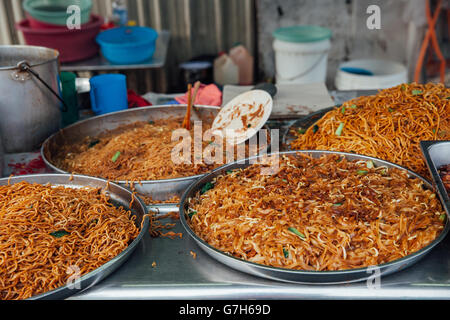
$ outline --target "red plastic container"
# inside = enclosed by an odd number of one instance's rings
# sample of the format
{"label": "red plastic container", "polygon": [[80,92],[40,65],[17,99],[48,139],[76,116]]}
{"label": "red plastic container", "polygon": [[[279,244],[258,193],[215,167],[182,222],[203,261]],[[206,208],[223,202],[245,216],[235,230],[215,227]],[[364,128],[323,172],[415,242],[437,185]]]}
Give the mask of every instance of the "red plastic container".
{"label": "red plastic container", "polygon": [[71,62],[83,60],[91,57],[97,54],[100,49],[95,40],[97,35],[100,31],[100,28],[103,23],[103,18],[96,15],[91,15],[91,21],[85,24],[81,25],[81,29],[75,29],[71,30],[66,27],[52,27],[40,28],[32,27],[28,18],[20,22],[16,25],[17,29],[23,32],[25,42],[29,45],[48,47],[60,51],[60,62]]}
{"label": "red plastic container", "polygon": [[26,18],[28,19],[30,28],[37,29],[50,29],[54,28],[59,29],[63,29],[67,28],[66,26],[51,24],[38,20],[32,17],[30,14],[26,13]]}

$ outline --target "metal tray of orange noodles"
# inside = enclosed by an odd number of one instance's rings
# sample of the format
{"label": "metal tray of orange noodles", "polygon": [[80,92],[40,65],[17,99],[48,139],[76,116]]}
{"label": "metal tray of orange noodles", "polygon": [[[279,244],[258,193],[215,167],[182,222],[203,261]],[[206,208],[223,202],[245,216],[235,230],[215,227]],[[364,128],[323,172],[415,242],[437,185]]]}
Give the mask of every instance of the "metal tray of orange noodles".
{"label": "metal tray of orange noodles", "polygon": [[[257,156],[243,160],[228,164],[214,170],[210,173],[199,179],[195,182],[187,189],[182,198],[180,204],[180,216],[181,222],[186,231],[203,250],[214,259],[223,264],[233,269],[256,276],[268,279],[286,282],[323,284],[350,283],[367,280],[371,274],[366,267],[353,269],[334,271],[314,271],[296,270],[273,267],[246,261],[223,252],[213,247],[198,236],[190,226],[188,222],[188,199],[194,198],[198,191],[204,186],[220,175],[225,175],[227,171],[235,169],[248,167],[251,163],[248,159],[257,159]],[[448,219],[446,219],[445,227],[435,240],[423,248],[402,258],[376,266],[380,276],[385,276],[399,271],[411,266],[423,258],[439,243],[444,239],[449,230],[449,226]],[[336,154],[341,156],[345,156],[348,160],[362,160],[366,161],[371,160],[376,167],[398,168],[403,170],[407,170],[409,177],[421,180],[428,189],[434,188],[427,180],[413,172],[390,162],[367,156],[349,153],[329,151],[307,150],[309,151],[293,151],[283,152],[279,154],[289,154],[304,153],[316,158],[326,154]]]}
{"label": "metal tray of orange noodles", "polygon": [[72,188],[90,187],[103,189],[108,193],[111,203],[116,206],[122,206],[136,216],[135,224],[141,229],[137,237],[120,253],[115,257],[96,269],[65,285],[56,289],[29,298],[29,300],[36,300],[47,299],[51,300],[64,299],[76,294],[93,286],[100,282],[123,264],[138,246],[145,234],[148,233],[149,224],[149,218],[145,216],[147,210],[143,202],[135,196],[132,202],[133,196],[131,192],[125,188],[113,183],[109,183],[105,180],[97,178],[85,176],[62,174],[34,174],[0,179],[0,185],[12,184],[24,181],[31,183],[46,184],[50,184],[54,186],[62,186]]}

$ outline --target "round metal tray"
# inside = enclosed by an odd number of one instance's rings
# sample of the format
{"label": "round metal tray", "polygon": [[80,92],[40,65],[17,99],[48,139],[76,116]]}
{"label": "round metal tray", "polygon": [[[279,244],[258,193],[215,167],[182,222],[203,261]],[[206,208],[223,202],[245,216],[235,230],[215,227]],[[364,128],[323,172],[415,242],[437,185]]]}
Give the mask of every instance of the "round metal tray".
{"label": "round metal tray", "polygon": [[131,209],[129,205],[132,199],[132,193],[125,188],[113,183],[109,183],[105,180],[93,177],[77,175],[57,174],[36,174],[0,179],[0,185],[14,184],[23,181],[31,183],[45,184],[49,183],[55,186],[61,186],[74,188],[87,187],[100,188],[105,189],[109,196],[111,203],[117,206],[121,206],[130,211],[136,218],[135,223],[141,229],[138,235],[129,245],[129,246],[118,255],[98,268],[82,276],[75,282],[41,294],[29,298],[29,300],[56,300],[67,298],[81,291],[88,289],[106,277],[122,265],[129,257],[135,249],[149,228],[149,218],[144,216],[147,212],[145,205],[138,197],[134,197]]}
{"label": "round metal tray", "polygon": [[[124,125],[139,121],[144,121],[166,119],[176,117],[184,117],[186,109],[186,105],[167,105],[165,106],[152,106],[125,110],[95,117],[78,122],[59,131],[48,138],[43,144],[41,148],[41,155],[48,168],[59,173],[68,173],[55,165],[52,161],[61,145],[77,142],[88,136],[95,137],[105,131],[114,129]],[[203,175],[192,176],[169,179],[138,181],[115,181],[120,185],[127,187],[132,183],[138,193],[145,195],[150,195],[155,200],[166,200],[174,196],[181,196],[182,192],[194,181]],[[196,106],[199,116],[203,119],[212,119],[217,113],[220,108],[212,106]]]}
{"label": "round metal tray", "polygon": [[[224,174],[229,170],[248,167],[251,164],[249,160],[261,158],[258,156],[224,165],[214,170],[210,173],[199,179],[188,188],[181,199],[180,208],[180,219],[183,226],[187,232],[204,251],[217,261],[237,270],[257,276],[269,279],[288,282],[315,284],[327,284],[348,283],[362,281],[366,280],[373,276],[374,272],[381,277],[404,269],[412,265],[424,257],[435,246],[442,241],[448,232],[450,227],[447,219],[446,224],[442,232],[432,243],[418,251],[400,259],[369,268],[360,268],[336,271],[307,271],[286,269],[262,265],[234,257],[219,250],[210,245],[203,240],[192,230],[187,221],[186,212],[189,198],[193,198],[196,194],[206,183],[211,181],[218,176]],[[390,168],[399,168],[407,171],[410,177],[414,177],[420,179],[428,188],[433,189],[431,184],[425,179],[419,175],[401,166],[376,158],[356,154],[341,152],[314,150],[307,150],[303,151],[294,151],[280,152],[279,155],[288,154],[305,153],[317,158],[325,154],[337,154],[345,157],[350,160],[372,160],[375,166],[382,166]]]}
{"label": "round metal tray", "polygon": [[[78,122],[59,131],[48,138],[43,144],[41,148],[41,155],[47,167],[55,172],[68,174],[68,172],[56,166],[52,161],[58,150],[62,145],[77,142],[88,136],[94,137],[105,131],[114,129],[124,125],[139,121],[144,121],[184,117],[187,105],[165,105],[163,106],[153,106],[130,109],[98,116]],[[120,185],[128,188],[132,182],[136,192],[140,194],[151,196],[155,200],[167,200],[175,196],[181,197],[182,194],[189,185],[204,174],[168,179],[136,181],[115,181]],[[196,106],[197,114],[202,121],[212,121],[220,109],[220,107],[212,106],[200,106]]]}

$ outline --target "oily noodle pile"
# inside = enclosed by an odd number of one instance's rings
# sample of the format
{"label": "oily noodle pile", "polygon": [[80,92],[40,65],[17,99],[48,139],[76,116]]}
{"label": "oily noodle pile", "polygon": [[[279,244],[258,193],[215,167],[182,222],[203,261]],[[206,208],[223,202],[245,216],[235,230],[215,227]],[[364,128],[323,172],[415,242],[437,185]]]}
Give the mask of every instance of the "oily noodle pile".
{"label": "oily noodle pile", "polygon": [[[60,150],[53,160],[56,166],[68,172],[100,177],[116,181],[136,181],[166,179],[198,175],[209,171],[224,163],[209,163],[195,159],[196,155],[194,145],[194,138],[192,140],[190,163],[175,163],[172,159],[172,151],[182,141],[172,141],[172,131],[181,128],[182,119],[168,119],[145,122],[137,122],[123,126],[95,137],[86,137],[83,141],[62,146]],[[201,141],[202,150],[215,148],[213,139],[209,141]],[[203,133],[210,128],[210,124],[203,122],[202,127]],[[223,162],[227,159],[227,148],[223,147]],[[194,126],[189,132],[194,137]],[[249,148],[246,144],[246,156],[248,156]]]}
{"label": "oily noodle pile", "polygon": [[247,168],[229,172],[215,180],[213,188],[189,200],[188,221],[195,233],[212,246],[228,254],[256,263],[276,267],[301,270],[344,270],[380,264],[406,256],[428,245],[442,232],[446,215],[434,193],[424,189],[420,180],[408,178],[406,171],[381,167],[376,168],[364,161],[351,162],[334,154],[315,159],[303,154],[280,157],[280,171],[273,175],[260,175],[261,164],[254,164]]}
{"label": "oily noodle pile", "polygon": [[23,182],[12,185],[0,186],[0,300],[25,299],[60,287],[99,267],[118,255],[136,238],[139,232],[132,215],[122,207],[118,208],[108,202],[108,197],[99,189],[89,188],[77,189],[27,183]]}
{"label": "oily noodle pile", "polygon": [[424,176],[428,176],[428,171],[421,155],[420,146],[420,140],[450,140],[450,89],[440,84],[429,83],[424,85],[412,83],[413,84],[404,84],[380,91],[377,95],[360,97],[349,101],[331,111],[304,132],[298,129],[291,132],[297,136],[291,144],[291,150],[329,150],[351,152],[372,156],[393,162],[406,167]]}

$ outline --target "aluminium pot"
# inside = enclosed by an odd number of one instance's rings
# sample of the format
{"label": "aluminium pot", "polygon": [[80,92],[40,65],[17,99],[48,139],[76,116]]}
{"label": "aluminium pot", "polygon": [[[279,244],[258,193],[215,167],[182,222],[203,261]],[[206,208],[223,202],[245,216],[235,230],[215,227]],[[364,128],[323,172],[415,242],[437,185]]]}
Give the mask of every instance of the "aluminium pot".
{"label": "aluminium pot", "polygon": [[17,45],[2,45],[0,51],[0,133],[5,153],[16,153],[36,151],[44,140],[60,128],[61,119],[60,102],[57,96],[59,91],[59,82],[58,78],[59,70],[58,60],[59,54],[56,50],[40,47]]}

